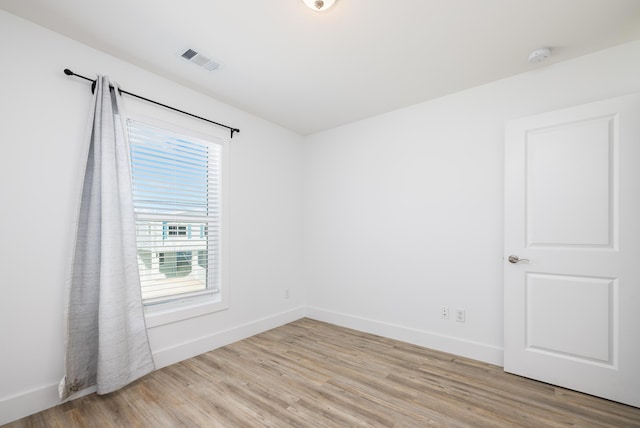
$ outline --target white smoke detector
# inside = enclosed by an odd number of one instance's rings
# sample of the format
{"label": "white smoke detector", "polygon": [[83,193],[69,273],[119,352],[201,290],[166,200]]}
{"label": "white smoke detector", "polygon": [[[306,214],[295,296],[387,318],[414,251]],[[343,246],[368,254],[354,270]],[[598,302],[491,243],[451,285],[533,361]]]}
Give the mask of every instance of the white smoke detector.
{"label": "white smoke detector", "polygon": [[550,57],[551,53],[551,49],[549,48],[543,47],[545,48],[540,48],[535,50],[529,55],[528,62],[532,64],[536,64],[541,62],[545,60]]}
{"label": "white smoke detector", "polygon": [[201,53],[193,49],[187,49],[178,53],[182,58],[199,66],[209,71],[213,71],[218,69],[223,65],[218,61],[217,61],[208,56]]}

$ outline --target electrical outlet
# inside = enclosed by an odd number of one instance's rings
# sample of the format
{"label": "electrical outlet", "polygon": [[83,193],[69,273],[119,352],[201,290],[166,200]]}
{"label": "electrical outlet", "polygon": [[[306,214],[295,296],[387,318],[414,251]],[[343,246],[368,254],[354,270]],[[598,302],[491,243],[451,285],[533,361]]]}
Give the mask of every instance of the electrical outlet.
{"label": "electrical outlet", "polygon": [[285,289],[284,293],[284,297],[285,299],[289,299],[290,297],[290,291],[289,289]]}
{"label": "electrical outlet", "polygon": [[456,309],[456,321],[464,323],[466,319],[466,316],[465,309],[461,309],[460,308]]}
{"label": "electrical outlet", "polygon": [[446,306],[442,306],[441,309],[441,318],[446,320],[449,319],[449,308]]}

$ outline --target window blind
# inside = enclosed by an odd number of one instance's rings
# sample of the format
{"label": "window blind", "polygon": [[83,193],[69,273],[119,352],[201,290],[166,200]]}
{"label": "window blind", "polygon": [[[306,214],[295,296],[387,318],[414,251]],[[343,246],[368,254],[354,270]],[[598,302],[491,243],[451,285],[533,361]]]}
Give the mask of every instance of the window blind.
{"label": "window blind", "polygon": [[134,207],[136,218],[138,257],[143,300],[147,303],[157,303],[184,297],[218,293],[220,286],[221,182],[221,145],[152,126],[133,120],[127,120],[130,141]]}

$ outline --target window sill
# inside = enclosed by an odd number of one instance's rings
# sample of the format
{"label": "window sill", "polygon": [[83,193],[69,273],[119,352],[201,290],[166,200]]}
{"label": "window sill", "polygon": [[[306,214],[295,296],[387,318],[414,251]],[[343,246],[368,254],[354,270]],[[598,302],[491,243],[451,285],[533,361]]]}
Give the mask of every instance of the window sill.
{"label": "window sill", "polygon": [[148,328],[152,328],[180,321],[221,311],[228,309],[228,304],[219,295],[210,297],[205,299],[201,298],[196,301],[192,300],[178,301],[144,307],[146,326]]}

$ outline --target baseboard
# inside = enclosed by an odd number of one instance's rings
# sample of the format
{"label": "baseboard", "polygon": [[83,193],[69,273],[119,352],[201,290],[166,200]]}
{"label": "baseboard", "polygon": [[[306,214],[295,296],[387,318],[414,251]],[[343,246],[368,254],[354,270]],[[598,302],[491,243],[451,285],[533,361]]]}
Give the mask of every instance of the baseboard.
{"label": "baseboard", "polygon": [[[297,308],[243,324],[230,329],[219,332],[153,352],[153,356],[157,369],[173,364],[274,328],[304,317],[306,313],[306,308],[302,306]],[[5,399],[0,400],[0,425],[5,424],[61,404],[58,393],[58,383],[28,391]],[[73,399],[95,392],[95,386],[79,392]]]}
{"label": "baseboard", "polygon": [[[4,399],[0,400],[0,425],[8,423],[61,404],[58,389],[58,383],[56,383],[29,391]],[[74,399],[84,396],[96,391],[96,386],[86,389],[74,395]]]}
{"label": "baseboard", "polygon": [[218,348],[280,326],[304,317],[306,313],[306,306],[301,306],[291,310],[253,321],[225,330],[210,335],[204,336],[188,342],[184,342],[164,349],[158,350],[153,352],[154,361],[157,369],[179,362]]}
{"label": "baseboard", "polygon": [[306,307],[306,317],[313,319],[368,333],[409,343],[473,359],[484,362],[501,366],[503,365],[503,348],[453,337],[378,321],[312,307]]}

